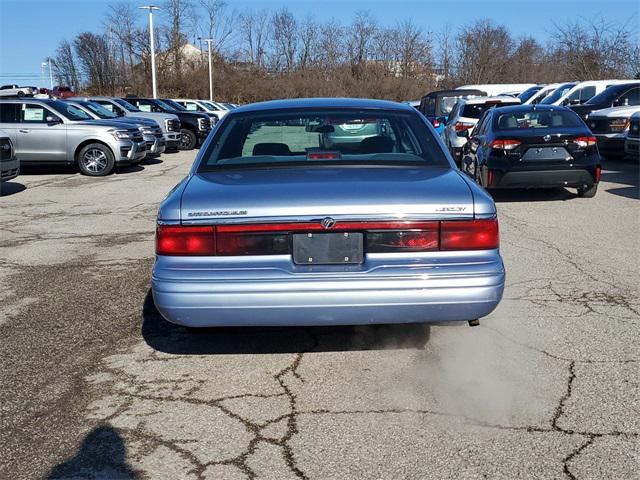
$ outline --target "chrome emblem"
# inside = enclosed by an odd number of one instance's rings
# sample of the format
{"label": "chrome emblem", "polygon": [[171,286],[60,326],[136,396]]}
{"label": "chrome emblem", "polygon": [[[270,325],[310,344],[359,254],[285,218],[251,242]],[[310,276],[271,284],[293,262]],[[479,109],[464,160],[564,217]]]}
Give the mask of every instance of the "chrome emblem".
{"label": "chrome emblem", "polygon": [[335,219],[334,219],[330,217],[325,217],[320,222],[323,228],[326,230],[332,229],[335,225],[336,223]]}
{"label": "chrome emblem", "polygon": [[543,139],[545,142],[549,142],[551,139],[551,135],[548,134],[544,136]]}

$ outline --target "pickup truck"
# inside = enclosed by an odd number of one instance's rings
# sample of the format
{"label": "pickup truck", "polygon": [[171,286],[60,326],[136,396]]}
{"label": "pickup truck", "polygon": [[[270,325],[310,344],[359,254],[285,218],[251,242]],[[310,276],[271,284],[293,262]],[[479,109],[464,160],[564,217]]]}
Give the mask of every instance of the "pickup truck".
{"label": "pickup truck", "polygon": [[160,99],[153,99],[137,97],[127,97],[122,99],[134,105],[140,110],[144,112],[169,113],[176,115],[180,121],[181,125],[180,131],[181,135],[179,149],[182,150],[190,150],[202,144],[211,130],[211,121],[208,115],[184,110],[180,110]]}
{"label": "pickup truck", "polygon": [[113,97],[96,96],[92,97],[72,97],[68,100],[81,100],[94,102],[99,104],[119,117],[140,117],[155,120],[159,125],[163,132],[166,144],[166,150],[177,150],[180,144],[181,134],[181,124],[179,118],[175,114],[159,112],[142,111],[127,101],[119,98]]}
{"label": "pickup truck", "polygon": [[0,97],[17,97],[32,96],[38,93],[38,89],[34,87],[21,87],[15,84],[7,85],[0,86]]}
{"label": "pickup truck", "polygon": [[62,101],[26,98],[0,101],[0,128],[8,134],[14,147],[16,156],[21,164],[38,164],[45,165],[58,164],[77,165],[82,174],[93,176],[106,176],[118,165],[137,163],[146,156],[147,147],[139,128],[116,122],[94,120],[80,109]]}
{"label": "pickup truck", "polygon": [[111,111],[94,102],[66,99],[65,102],[79,108],[96,120],[105,120],[118,122],[132,127],[139,128],[147,145],[147,153],[146,158],[153,158],[158,156],[166,150],[166,142],[162,130],[155,120],[139,117],[120,117]]}

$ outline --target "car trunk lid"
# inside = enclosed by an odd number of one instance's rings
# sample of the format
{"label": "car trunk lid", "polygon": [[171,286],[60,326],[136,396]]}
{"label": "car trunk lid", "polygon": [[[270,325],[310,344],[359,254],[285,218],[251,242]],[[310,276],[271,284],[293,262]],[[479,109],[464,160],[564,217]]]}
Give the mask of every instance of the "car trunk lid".
{"label": "car trunk lid", "polygon": [[382,218],[474,218],[474,205],[471,190],[457,172],[449,168],[378,167],[319,166],[308,168],[231,169],[218,172],[199,173],[191,178],[182,196],[181,219],[184,223],[218,223],[224,220],[247,222],[278,220],[292,221],[329,216],[353,219]]}

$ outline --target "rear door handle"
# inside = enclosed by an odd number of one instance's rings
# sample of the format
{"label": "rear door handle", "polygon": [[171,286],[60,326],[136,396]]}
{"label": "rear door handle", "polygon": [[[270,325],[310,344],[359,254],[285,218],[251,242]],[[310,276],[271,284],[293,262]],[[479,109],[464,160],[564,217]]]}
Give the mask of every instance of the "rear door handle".
{"label": "rear door handle", "polygon": [[19,132],[22,133],[29,133],[30,131],[26,129],[19,129]]}

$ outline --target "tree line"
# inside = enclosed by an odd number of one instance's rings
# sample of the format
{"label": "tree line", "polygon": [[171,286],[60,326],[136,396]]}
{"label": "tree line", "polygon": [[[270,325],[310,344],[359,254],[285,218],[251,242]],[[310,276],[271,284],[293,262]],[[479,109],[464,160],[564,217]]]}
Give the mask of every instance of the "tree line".
{"label": "tree line", "polygon": [[[358,12],[348,24],[337,20],[319,21],[311,16],[299,18],[285,7],[277,10],[235,11],[223,0],[164,0],[154,18],[158,87],[160,95],[208,99],[208,58],[204,38],[211,38],[214,78],[215,99],[241,103],[286,97],[344,96],[405,100],[419,98],[429,90],[479,83],[546,83],[562,81],[636,77],[640,71],[640,45],[631,20],[621,25],[601,20],[575,20],[561,24],[550,24],[548,39],[543,43],[529,35],[517,36],[506,27],[484,18],[455,29],[447,25],[434,32],[408,18],[388,26],[367,11]],[[60,84],[70,85],[87,94],[151,94],[151,74],[149,34],[146,15],[130,3],[122,1],[109,5],[99,32],[80,32],[75,38],[61,41],[52,58],[55,77]]]}

